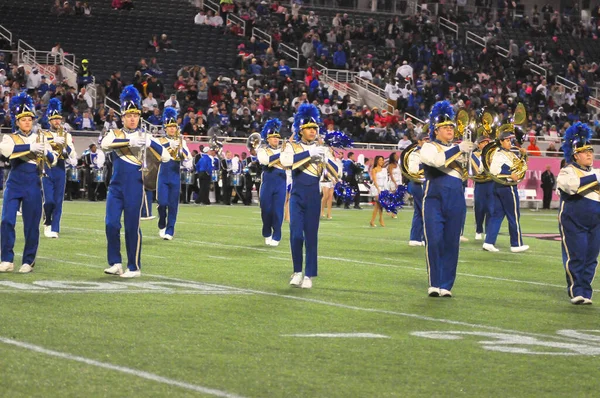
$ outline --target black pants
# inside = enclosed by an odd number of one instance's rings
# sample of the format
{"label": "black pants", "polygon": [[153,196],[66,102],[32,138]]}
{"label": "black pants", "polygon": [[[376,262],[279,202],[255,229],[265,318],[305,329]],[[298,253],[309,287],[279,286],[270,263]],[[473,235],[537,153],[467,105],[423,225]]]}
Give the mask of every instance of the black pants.
{"label": "black pants", "polygon": [[206,173],[200,173],[198,177],[199,185],[199,194],[196,199],[195,203],[199,204],[201,203],[209,205],[210,204],[209,195],[211,182],[211,178],[210,174]]}
{"label": "black pants", "polygon": [[260,191],[260,180],[256,180],[252,178],[252,176],[247,175],[245,179],[246,181],[246,190],[245,194],[244,203],[246,205],[251,205],[252,203],[252,190],[253,186],[256,186],[257,195]]}
{"label": "black pants", "polygon": [[[355,189],[356,190],[356,194],[354,197],[354,206],[356,207],[360,207],[360,192],[359,188],[358,183],[355,178],[352,178],[347,181],[349,185]],[[350,203],[351,202],[346,202],[345,204],[348,208]]]}
{"label": "black pants", "polygon": [[543,188],[543,209],[550,209],[550,203],[551,205],[553,191],[552,187],[548,188]]}
{"label": "black pants", "polygon": [[228,205],[232,204],[231,203],[232,187],[229,183],[230,182],[224,180],[223,185],[223,195],[222,200],[223,204]]}

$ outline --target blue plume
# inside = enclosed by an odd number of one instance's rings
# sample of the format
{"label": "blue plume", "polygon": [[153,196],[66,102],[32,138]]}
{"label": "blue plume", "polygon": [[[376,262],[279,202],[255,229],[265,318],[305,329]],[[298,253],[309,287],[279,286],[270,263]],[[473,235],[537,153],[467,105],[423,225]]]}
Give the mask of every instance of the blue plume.
{"label": "blue plume", "polygon": [[19,116],[30,116],[34,119],[36,117],[35,110],[35,106],[32,98],[24,91],[17,95],[12,97],[10,103],[10,107],[12,126],[13,131],[17,131],[16,121]]}
{"label": "blue plume", "polygon": [[133,111],[137,113],[141,112],[142,106],[141,101],[141,97],[139,91],[132,85],[127,85],[123,90],[120,96],[121,110],[122,113],[125,113]]}
{"label": "blue plume", "polygon": [[261,132],[261,136],[263,140],[267,139],[268,135],[275,134],[279,135],[279,132],[281,128],[282,124],[282,123],[278,118],[274,118],[267,121],[264,126]]}
{"label": "blue plume", "polygon": [[165,107],[163,113],[163,115],[162,120],[164,125],[177,124],[177,119],[178,113],[176,109],[172,107]]}
{"label": "blue plume", "polygon": [[562,148],[564,153],[564,157],[567,163],[571,163],[575,147],[578,147],[590,143],[593,133],[591,129],[587,124],[581,122],[577,122],[569,127],[566,131],[564,135],[564,142]]}
{"label": "blue plume", "polygon": [[353,140],[349,137],[342,131],[326,131],[324,134],[324,143],[330,147],[343,149],[344,148],[348,148],[353,147]]}
{"label": "blue plume", "polygon": [[45,117],[50,120],[50,119],[57,118],[62,118],[62,105],[61,100],[55,97],[55,98],[50,99],[48,106],[46,110]]}
{"label": "blue plume", "polygon": [[390,212],[396,214],[398,210],[402,209],[405,204],[404,198],[408,188],[404,185],[399,185],[396,191],[392,192],[388,190],[381,191],[379,194],[379,202],[381,206],[386,212]]}
{"label": "blue plume", "polygon": [[429,116],[430,130],[430,139],[433,140],[435,139],[435,128],[438,123],[448,120],[455,120],[455,114],[452,106],[449,101],[439,101],[433,106]]}
{"label": "blue plume", "polygon": [[297,112],[294,116],[294,122],[292,127],[292,131],[294,135],[294,139],[297,141],[300,141],[300,137],[299,135],[302,124],[303,125],[310,122],[313,122],[318,125],[321,123],[320,117],[320,113],[318,109],[315,105],[311,104],[301,104]]}
{"label": "blue plume", "polygon": [[334,193],[336,197],[341,199],[344,203],[348,203],[352,201],[358,193],[356,188],[352,187],[348,182],[344,181],[338,181],[334,187]]}

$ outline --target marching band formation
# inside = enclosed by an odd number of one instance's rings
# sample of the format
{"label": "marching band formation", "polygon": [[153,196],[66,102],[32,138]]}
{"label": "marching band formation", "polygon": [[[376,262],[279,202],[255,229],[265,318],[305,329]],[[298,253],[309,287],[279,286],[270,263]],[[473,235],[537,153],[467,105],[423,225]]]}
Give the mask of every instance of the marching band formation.
{"label": "marching band formation", "polygon": [[[100,194],[98,187],[108,173],[103,173],[105,161],[111,165],[106,204],[107,274],[130,279],[141,275],[142,237],[139,220],[151,218],[152,192],[157,191],[159,237],[172,241],[175,233],[181,186],[199,184],[197,203],[210,204],[209,190],[223,169],[223,193],[231,199],[232,190],[248,205],[253,185],[258,187],[262,222],[262,235],[267,246],[278,246],[283,237],[282,223],[289,216],[293,272],[289,284],[294,287],[311,288],[318,273],[318,236],[319,222],[327,205],[329,218],[335,183],[343,177],[351,188],[357,184],[358,167],[354,167],[353,154],[349,153],[349,164],[342,164],[339,154],[322,139],[319,109],[311,104],[302,104],[295,115],[290,139],[282,142],[280,120],[268,120],[260,134],[255,133],[248,140],[249,158],[246,165],[254,165],[254,178],[240,181],[241,160],[220,154],[221,144],[214,137],[203,155],[193,158],[177,124],[177,109],[165,107],[163,117],[165,137],[155,138],[140,126],[141,94],[132,86],[126,86],[121,95],[122,129],[110,130],[101,140],[101,149],[92,144],[84,153],[90,200]],[[489,108],[472,117],[463,108],[456,115],[449,101],[439,101],[432,109],[429,120],[429,133],[422,133],[386,168],[382,157],[377,157],[372,172],[372,194],[375,198],[372,226],[378,213],[383,227],[382,208],[378,198],[386,188],[394,191],[400,187],[404,177],[413,198],[414,210],[409,240],[409,246],[425,246],[425,258],[428,274],[428,297],[452,297],[466,212],[465,189],[467,178],[474,181],[475,240],[484,240],[483,250],[497,253],[496,242],[504,217],[508,220],[511,252],[518,253],[529,249],[522,239],[517,184],[524,178],[527,167],[526,151],[520,148],[526,116],[524,107],[519,103],[511,119],[502,120]],[[16,216],[20,208],[23,218],[25,243],[20,273],[33,271],[39,242],[39,225],[43,214],[44,236],[58,239],[65,192],[77,177],[77,158],[71,134],[63,126],[60,101],[52,98],[45,113],[48,128],[35,130],[34,125],[36,115],[32,99],[24,92],[12,98],[10,105],[14,133],[4,135],[0,147],[1,154],[10,160],[11,168],[4,193],[0,233],[1,253],[0,272],[13,272]],[[562,168],[557,180],[560,197],[559,223],[568,293],[572,304],[591,304],[593,279],[600,249],[600,171],[593,168],[592,132],[586,124],[576,123],[567,130],[563,144],[566,166]],[[122,214],[124,219],[126,262],[122,260],[120,235]],[[245,196],[237,189],[246,184]],[[185,191],[184,202],[189,201],[191,194]],[[354,199],[345,196],[346,206]]]}

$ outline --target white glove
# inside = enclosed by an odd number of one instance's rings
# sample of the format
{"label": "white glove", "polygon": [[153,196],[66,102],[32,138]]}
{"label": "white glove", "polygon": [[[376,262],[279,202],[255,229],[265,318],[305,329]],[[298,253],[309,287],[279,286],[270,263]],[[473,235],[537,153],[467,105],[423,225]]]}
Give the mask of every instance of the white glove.
{"label": "white glove", "polygon": [[324,156],[328,149],[326,147],[320,146],[314,146],[308,149],[310,157],[322,157]]}
{"label": "white glove", "polygon": [[43,154],[45,149],[45,145],[43,143],[39,143],[35,142],[30,144],[30,151],[38,155]]}
{"label": "white glove", "polygon": [[55,143],[59,145],[64,145],[66,141],[65,138],[66,137],[55,137],[54,140]]}
{"label": "white glove", "polygon": [[172,148],[174,149],[178,148],[180,143],[179,140],[170,140],[169,144],[171,149]]}
{"label": "white glove", "polygon": [[474,146],[474,144],[470,141],[463,141],[459,144],[459,148],[461,152],[469,152],[473,150]]}
{"label": "white glove", "polygon": [[149,134],[145,134],[145,138],[144,136],[140,137],[136,135],[133,136],[129,138],[130,143],[129,144],[130,147],[142,147],[144,146],[149,147],[151,143],[151,139]]}

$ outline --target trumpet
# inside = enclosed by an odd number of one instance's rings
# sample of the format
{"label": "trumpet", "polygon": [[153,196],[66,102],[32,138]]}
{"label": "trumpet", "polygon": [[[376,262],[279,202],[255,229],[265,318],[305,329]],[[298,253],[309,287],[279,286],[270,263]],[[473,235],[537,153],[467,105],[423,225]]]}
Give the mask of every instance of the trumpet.
{"label": "trumpet", "polygon": [[138,160],[141,164],[141,166],[140,171],[145,172],[149,171],[148,170],[147,157],[147,147],[145,141],[147,132],[145,129],[141,128],[138,131],[138,136],[140,139],[144,139],[144,143],[142,147],[140,149],[138,155]]}
{"label": "trumpet", "polygon": [[[61,158],[64,157],[64,154],[66,146],[66,142],[65,140],[65,144],[59,145],[61,144],[55,144],[55,149]],[[66,139],[66,133],[65,133],[63,124],[61,122],[58,128],[56,133],[57,137],[61,137]]]}
{"label": "trumpet", "polygon": [[37,154],[36,157],[36,163],[38,174],[38,176],[43,177],[47,177],[47,174],[45,168],[45,151],[46,139],[45,134],[41,131],[39,131],[36,138],[36,143],[40,143],[44,145],[44,149],[41,154]]}

